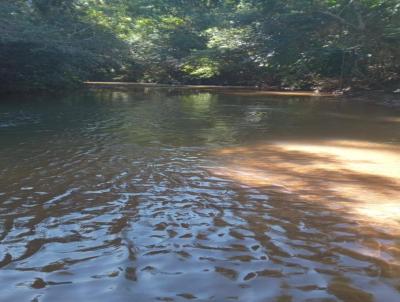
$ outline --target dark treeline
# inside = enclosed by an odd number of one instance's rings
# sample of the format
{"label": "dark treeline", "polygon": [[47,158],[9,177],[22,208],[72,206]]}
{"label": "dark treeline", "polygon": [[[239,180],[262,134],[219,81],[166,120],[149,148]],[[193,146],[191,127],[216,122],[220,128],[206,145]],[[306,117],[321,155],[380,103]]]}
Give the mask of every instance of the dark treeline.
{"label": "dark treeline", "polygon": [[111,80],[193,84],[248,85],[297,89],[343,89],[347,87],[376,88],[388,87],[395,88],[399,81],[400,65],[400,2],[395,0],[159,0],[0,0],[0,91],[20,91],[74,87],[86,80],[107,81]]}

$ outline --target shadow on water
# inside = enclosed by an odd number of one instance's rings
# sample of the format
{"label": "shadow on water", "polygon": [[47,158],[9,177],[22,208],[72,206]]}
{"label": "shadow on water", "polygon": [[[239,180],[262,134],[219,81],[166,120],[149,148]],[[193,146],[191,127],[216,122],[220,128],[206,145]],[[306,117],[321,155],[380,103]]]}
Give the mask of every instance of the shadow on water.
{"label": "shadow on water", "polygon": [[334,101],[307,100],[295,98],[248,98],[207,93],[173,93],[148,90],[130,93],[111,91],[90,93],[67,97],[56,102],[52,99],[36,102],[7,103],[0,106],[0,115],[8,124],[0,130],[0,257],[1,298],[7,301],[70,301],[76,299],[88,301],[312,301],[396,301],[400,295],[399,188],[399,140],[396,115],[392,112]]}

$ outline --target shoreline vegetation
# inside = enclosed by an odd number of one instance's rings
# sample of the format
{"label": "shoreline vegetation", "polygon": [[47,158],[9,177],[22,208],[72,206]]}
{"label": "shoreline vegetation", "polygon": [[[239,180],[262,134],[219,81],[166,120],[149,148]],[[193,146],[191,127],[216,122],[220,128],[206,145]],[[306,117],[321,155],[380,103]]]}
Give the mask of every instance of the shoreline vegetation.
{"label": "shoreline vegetation", "polygon": [[359,91],[400,91],[400,6],[397,0],[320,0],[316,1],[294,0],[283,1],[271,0],[204,0],[192,1],[170,0],[127,0],[111,1],[89,0],[15,0],[0,2],[0,93],[43,91],[52,92],[78,88],[86,81],[107,82],[113,81],[168,84],[177,86],[186,85],[241,87],[255,86],[260,90],[306,91],[350,95]]}

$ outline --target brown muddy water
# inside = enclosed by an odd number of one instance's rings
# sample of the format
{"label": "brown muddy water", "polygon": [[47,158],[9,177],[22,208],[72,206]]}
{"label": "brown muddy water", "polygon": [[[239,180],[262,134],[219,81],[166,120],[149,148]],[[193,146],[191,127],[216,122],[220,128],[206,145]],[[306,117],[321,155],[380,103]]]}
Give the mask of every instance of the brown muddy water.
{"label": "brown muddy water", "polygon": [[159,301],[337,301],[362,302],[377,301],[392,302],[400,300],[400,113],[389,109],[334,98],[274,97],[201,92],[181,92],[146,88],[131,92],[104,90],[90,91],[64,96],[2,98],[0,107],[0,301]]}

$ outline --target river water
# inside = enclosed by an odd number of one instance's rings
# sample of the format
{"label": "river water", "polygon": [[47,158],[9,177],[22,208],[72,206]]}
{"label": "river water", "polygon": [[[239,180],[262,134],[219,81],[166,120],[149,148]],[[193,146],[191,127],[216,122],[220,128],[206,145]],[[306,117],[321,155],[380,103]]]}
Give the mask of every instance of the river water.
{"label": "river water", "polygon": [[272,97],[248,94],[177,91],[147,88],[129,92],[106,90],[81,92],[63,96],[25,96],[2,98],[0,107],[0,301],[7,301],[170,301],[347,301],[351,302],[400,301],[400,112],[363,103],[350,102],[344,99],[308,97]]}

